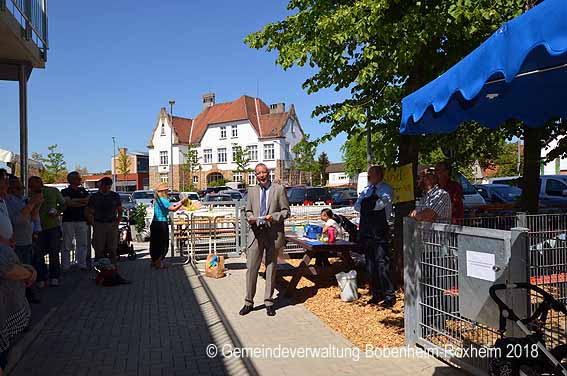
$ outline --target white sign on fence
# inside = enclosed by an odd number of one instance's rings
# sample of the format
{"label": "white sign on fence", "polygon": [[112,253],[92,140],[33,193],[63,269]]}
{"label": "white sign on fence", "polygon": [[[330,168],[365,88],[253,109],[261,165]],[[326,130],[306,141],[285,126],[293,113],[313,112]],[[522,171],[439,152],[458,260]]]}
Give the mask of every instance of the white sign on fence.
{"label": "white sign on fence", "polygon": [[496,280],[496,272],[494,268],[495,264],[495,254],[471,251],[466,251],[467,276],[493,282]]}

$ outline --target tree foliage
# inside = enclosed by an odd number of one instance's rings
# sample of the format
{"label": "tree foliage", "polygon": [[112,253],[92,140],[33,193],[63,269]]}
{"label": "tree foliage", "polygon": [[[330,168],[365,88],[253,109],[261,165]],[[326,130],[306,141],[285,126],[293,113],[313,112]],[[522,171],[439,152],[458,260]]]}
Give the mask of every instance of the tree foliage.
{"label": "tree foliage", "polygon": [[247,175],[254,170],[249,167],[250,157],[247,150],[238,145],[233,146],[234,150],[234,162],[238,167],[233,171],[242,174],[242,182],[247,186]]}
{"label": "tree foliage", "polygon": [[41,176],[44,183],[66,182],[67,169],[63,154],[57,151],[58,144],[48,146],[48,153],[46,157],[39,153],[32,153],[32,159],[42,162],[45,168],[41,173]]}
{"label": "tree foliage", "polygon": [[318,160],[317,161],[317,172],[316,176],[317,178],[315,184],[316,185],[326,185],[329,179],[329,175],[326,171],[330,164],[330,162],[328,156],[326,152],[322,152],[319,156]]}
{"label": "tree foliage", "polygon": [[184,177],[189,174],[189,180],[187,183],[187,179],[184,179],[184,186],[182,189],[185,191],[195,191],[196,188],[193,182],[193,177],[196,173],[202,169],[202,167],[200,163],[196,146],[192,144],[187,146],[187,152],[182,151],[183,159],[184,160],[181,166],[181,169]]}
{"label": "tree foliage", "polygon": [[85,176],[89,174],[88,169],[86,166],[82,166],[78,164],[76,165],[74,170],[78,172],[81,176]]}
{"label": "tree foliage", "polygon": [[[131,165],[131,160],[125,149],[121,148],[118,156],[115,162],[116,164],[116,170],[118,173],[122,175],[122,181],[126,183],[127,177],[127,175],[130,174],[131,170],[130,171]],[[118,187],[115,188],[118,189]]]}
{"label": "tree foliage", "polygon": [[[287,7],[291,14],[283,20],[267,25],[261,30],[248,36],[244,41],[254,48],[277,52],[276,63],[286,69],[296,66],[308,66],[315,68],[314,74],[304,81],[303,87],[309,94],[328,88],[351,93],[341,102],[318,105],[312,114],[331,126],[322,139],[332,138],[344,131],[351,135],[364,126],[369,126],[372,132],[380,134],[382,145],[395,146],[399,144],[400,103],[403,97],[438,76],[475,48],[504,22],[522,13],[534,1],[520,0],[436,0],[419,2],[406,0],[356,0],[350,1],[290,0]],[[494,133],[471,123],[467,128],[470,132],[461,132],[454,156],[457,165],[469,165],[470,147],[481,144],[490,135],[489,141],[502,141],[510,136],[508,132],[517,132],[519,128]],[[426,153],[448,145],[446,136],[426,136],[419,141]],[[387,165],[396,162],[397,156],[391,151],[375,158]],[[454,136],[450,145],[455,145]],[[460,148],[462,142],[466,147]]]}
{"label": "tree foliage", "polygon": [[295,145],[293,146],[292,151],[296,157],[292,161],[294,170],[299,172],[300,179],[300,183],[303,183],[303,173],[308,173],[309,178],[311,183],[312,178],[312,174],[317,171],[317,165],[315,162],[315,158],[317,143],[310,140],[310,134],[305,134],[303,138]]}

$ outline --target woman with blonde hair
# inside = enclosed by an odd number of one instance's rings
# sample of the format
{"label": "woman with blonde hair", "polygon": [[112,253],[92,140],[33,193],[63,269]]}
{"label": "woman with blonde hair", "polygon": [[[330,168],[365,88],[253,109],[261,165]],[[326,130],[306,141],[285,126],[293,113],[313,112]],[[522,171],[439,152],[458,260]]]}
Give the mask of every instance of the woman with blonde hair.
{"label": "woman with blonde hair", "polygon": [[168,222],[169,212],[174,212],[180,209],[187,199],[187,197],[176,203],[171,203],[168,198],[168,193],[169,189],[167,183],[161,183],[157,186],[153,205],[154,213],[150,229],[150,246],[151,266],[157,269],[161,269],[165,267],[162,261],[167,253],[169,245],[169,233]]}

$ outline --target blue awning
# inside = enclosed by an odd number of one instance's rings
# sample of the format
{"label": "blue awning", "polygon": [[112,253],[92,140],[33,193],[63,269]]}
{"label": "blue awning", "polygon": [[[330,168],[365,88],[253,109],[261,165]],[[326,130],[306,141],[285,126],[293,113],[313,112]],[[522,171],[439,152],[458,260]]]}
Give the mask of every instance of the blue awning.
{"label": "blue awning", "polygon": [[538,127],[551,118],[567,117],[567,0],[547,0],[529,11],[505,24],[480,46],[438,78],[406,97],[402,101],[402,119],[400,129],[401,134],[452,133],[461,123],[474,120],[489,128],[496,128],[508,119],[517,119],[532,127]]}

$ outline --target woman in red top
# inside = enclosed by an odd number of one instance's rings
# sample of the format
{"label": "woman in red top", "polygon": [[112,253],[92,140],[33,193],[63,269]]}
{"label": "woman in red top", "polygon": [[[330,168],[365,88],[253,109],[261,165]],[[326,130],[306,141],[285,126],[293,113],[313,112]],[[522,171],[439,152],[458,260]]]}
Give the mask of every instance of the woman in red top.
{"label": "woman in red top", "polygon": [[452,224],[460,224],[464,216],[463,191],[463,187],[457,182],[450,179],[451,173],[451,167],[449,163],[445,162],[436,163],[435,171],[438,178],[438,183],[440,187],[449,193],[451,199],[452,215]]}

